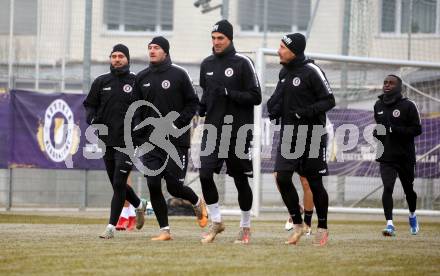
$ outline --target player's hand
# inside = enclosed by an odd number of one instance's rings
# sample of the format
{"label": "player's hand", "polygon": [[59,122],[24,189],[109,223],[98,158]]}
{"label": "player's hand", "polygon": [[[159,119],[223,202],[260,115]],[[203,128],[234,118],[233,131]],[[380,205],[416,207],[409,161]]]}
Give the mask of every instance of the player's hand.
{"label": "player's hand", "polygon": [[386,131],[387,134],[392,133],[393,133],[393,127],[390,123],[386,122],[385,122],[381,124],[385,127]]}
{"label": "player's hand", "polygon": [[312,115],[310,111],[306,108],[299,108],[291,111],[290,113],[293,119],[297,120],[304,119],[311,117],[313,117],[310,115]]}
{"label": "player's hand", "polygon": [[270,114],[268,116],[271,121],[276,119],[279,117],[273,114],[268,113]]}
{"label": "player's hand", "polygon": [[217,96],[227,96],[227,90],[225,86],[219,81],[215,79],[211,79],[208,84],[209,90],[213,91]]}
{"label": "player's hand", "polygon": [[278,118],[273,118],[275,119],[270,119],[271,124],[274,125],[279,125],[280,123],[280,119]]}

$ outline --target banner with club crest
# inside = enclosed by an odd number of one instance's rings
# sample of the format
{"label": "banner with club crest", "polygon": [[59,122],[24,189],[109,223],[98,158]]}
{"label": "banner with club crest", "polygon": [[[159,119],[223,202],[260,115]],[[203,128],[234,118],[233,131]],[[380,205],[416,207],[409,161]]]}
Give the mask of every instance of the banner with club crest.
{"label": "banner with club crest", "polygon": [[[85,121],[85,113],[82,103],[85,98],[85,94],[72,94],[58,93],[46,94],[27,91],[12,90],[8,93],[0,93],[0,142],[0,168],[15,167],[43,168],[48,169],[105,169],[102,159],[94,159],[86,158],[87,153],[98,154],[103,151],[97,145],[96,140],[86,139],[85,133],[88,126]],[[375,177],[379,176],[378,164],[375,160],[374,146],[368,138],[368,134],[374,123],[372,111],[348,109],[333,109],[328,114],[328,124],[326,129],[329,134],[327,155],[330,175],[370,176]],[[275,155],[279,137],[279,132],[276,126],[271,123],[264,112],[261,129],[262,146],[261,159],[261,168],[263,173],[272,173]],[[416,151],[418,157],[438,146],[440,139],[440,117],[422,117],[423,134],[416,138]],[[440,150],[433,151],[417,163],[416,176],[424,178],[440,178]],[[199,167],[198,156],[200,144],[200,130],[194,120],[192,136],[192,147],[189,153],[190,160],[188,169],[194,171]],[[359,130],[355,132],[356,143],[352,147],[343,149],[344,143],[338,143],[335,133],[349,133],[344,130],[347,126],[354,127]]]}
{"label": "banner with club crest", "polygon": [[27,91],[11,90],[9,96],[9,122],[8,143],[9,153],[7,165],[11,167],[45,168],[62,169],[68,168],[79,169],[100,169],[104,168],[102,160],[98,159],[85,159],[83,152],[91,149],[94,146],[87,142],[84,136],[86,128],[84,109],[82,105],[85,95],[58,93],[45,94]]}

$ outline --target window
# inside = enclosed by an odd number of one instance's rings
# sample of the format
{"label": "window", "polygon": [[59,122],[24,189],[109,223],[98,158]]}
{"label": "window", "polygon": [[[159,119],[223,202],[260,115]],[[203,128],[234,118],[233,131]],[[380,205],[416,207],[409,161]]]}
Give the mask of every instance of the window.
{"label": "window", "polygon": [[[381,25],[381,32],[386,33],[397,33],[399,34],[408,33],[410,17],[410,11],[412,10],[412,16],[411,33],[423,33],[434,34],[439,33],[438,27],[439,23],[439,13],[440,5],[438,0],[382,0]],[[411,1],[412,3],[412,9],[411,7]]]}
{"label": "window", "polygon": [[150,32],[171,31],[173,28],[173,0],[105,0],[104,5],[104,23],[108,31],[139,32]]}
{"label": "window", "polygon": [[[267,2],[267,28],[269,32],[282,32],[305,31],[311,16],[311,0],[271,0]],[[238,4],[239,15],[238,13],[240,27],[242,31],[259,32],[263,32],[264,28],[263,15],[264,0],[240,0]]]}
{"label": "window", "polygon": [[[13,35],[37,35],[37,18],[38,10],[37,1],[33,0],[14,0],[14,10]],[[0,0],[0,34],[9,34],[10,22],[10,0]]]}

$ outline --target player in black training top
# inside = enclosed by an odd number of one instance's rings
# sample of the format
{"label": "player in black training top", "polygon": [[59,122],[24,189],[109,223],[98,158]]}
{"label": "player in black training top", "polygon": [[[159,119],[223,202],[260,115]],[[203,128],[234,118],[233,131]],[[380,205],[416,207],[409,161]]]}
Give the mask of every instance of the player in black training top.
{"label": "player in black training top", "polygon": [[[284,202],[295,226],[287,242],[295,245],[303,234],[303,222],[300,212],[298,194],[292,182],[292,176],[295,171],[305,177],[309,183],[313,196],[313,201],[318,215],[318,228],[313,243],[319,245],[326,245],[328,238],[327,222],[328,202],[328,195],[322,183],[322,177],[328,174],[326,159],[326,150],[327,138],[325,132],[326,112],[335,106],[335,99],[324,73],[313,61],[306,58],[304,52],[306,45],[306,38],[300,33],[286,35],[282,38],[278,52],[280,62],[283,66],[279,74],[279,81],[274,93],[267,103],[270,119],[281,119],[281,135],[275,164],[276,182]],[[301,149],[299,156],[294,155]],[[302,148],[302,140],[305,140]]]}
{"label": "player in black training top", "polygon": [[384,188],[382,196],[382,200],[387,226],[382,232],[384,236],[395,236],[395,228],[392,220],[393,202],[392,197],[394,186],[397,176],[399,176],[407,201],[410,214],[409,215],[410,233],[416,235],[419,231],[419,226],[415,212],[416,210],[417,196],[413,188],[416,159],[415,151],[414,138],[422,133],[420,117],[416,104],[407,98],[402,96],[402,81],[397,75],[389,75],[384,79],[383,86],[383,93],[374,105],[374,117],[377,124],[385,128],[384,136],[380,134],[376,128],[374,135],[383,145],[383,153],[377,159],[380,164],[380,172]]}
{"label": "player in black training top", "polygon": [[209,154],[205,155],[201,153],[201,161],[200,178],[203,194],[209,210],[212,223],[210,231],[201,242],[207,243],[212,242],[218,233],[224,231],[224,225],[221,218],[219,206],[219,195],[213,179],[213,173],[219,173],[223,163],[226,163],[227,172],[233,179],[238,192],[238,200],[241,211],[240,231],[236,243],[248,243],[250,235],[250,212],[252,205],[253,194],[248,181],[248,177],[252,177],[252,163],[250,145],[254,120],[253,110],[255,105],[261,104],[261,91],[255,70],[252,61],[247,57],[236,52],[233,42],[233,26],[226,20],[221,20],[214,25],[211,33],[213,54],[204,59],[201,65],[200,74],[200,85],[203,90],[200,106],[199,115],[205,118],[205,125],[209,124],[215,127],[218,132],[210,138],[205,129],[202,139],[202,150],[214,146],[213,151]]}
{"label": "player in black training top", "polygon": [[114,237],[115,227],[124,205],[126,198],[136,209],[136,228],[141,229],[144,223],[144,215],[146,207],[146,201],[139,199],[131,187],[127,183],[127,179],[133,165],[129,156],[115,149],[115,147],[120,147],[125,148],[124,135],[124,119],[128,108],[133,101],[133,95],[135,80],[135,74],[130,71],[130,61],[129,50],[124,44],[118,44],[114,46],[110,55],[110,72],[97,77],[92,84],[90,91],[85,100],[84,104],[86,111],[87,123],[92,124],[104,124],[108,129],[108,134],[99,136],[106,146],[104,158],[105,165],[113,190],[113,196],[111,202],[111,206],[109,223],[105,230],[99,237],[107,239]]}

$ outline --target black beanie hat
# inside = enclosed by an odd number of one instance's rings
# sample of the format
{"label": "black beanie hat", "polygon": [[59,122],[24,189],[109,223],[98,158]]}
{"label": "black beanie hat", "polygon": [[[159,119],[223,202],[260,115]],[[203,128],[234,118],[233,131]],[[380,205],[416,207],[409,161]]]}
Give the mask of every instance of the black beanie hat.
{"label": "black beanie hat", "polygon": [[231,24],[231,23],[224,19],[224,20],[219,21],[214,25],[212,29],[212,33],[214,32],[218,32],[223,34],[227,37],[232,41],[233,39],[233,27]]}
{"label": "black beanie hat", "polygon": [[125,45],[121,44],[116,44],[113,48],[111,52],[111,54],[115,52],[122,52],[126,57],[128,61],[129,62],[130,62],[130,58],[128,46],[127,48]]}
{"label": "black beanie hat", "polygon": [[294,34],[290,34],[283,36],[282,41],[290,51],[291,51],[296,55],[298,55],[303,54],[306,46],[306,41],[305,36],[299,33],[292,33]]}
{"label": "black beanie hat", "polygon": [[169,51],[170,47],[168,40],[162,36],[156,36],[158,37],[154,37],[152,40],[148,45],[153,44],[159,45],[164,51],[167,55],[169,55]]}

